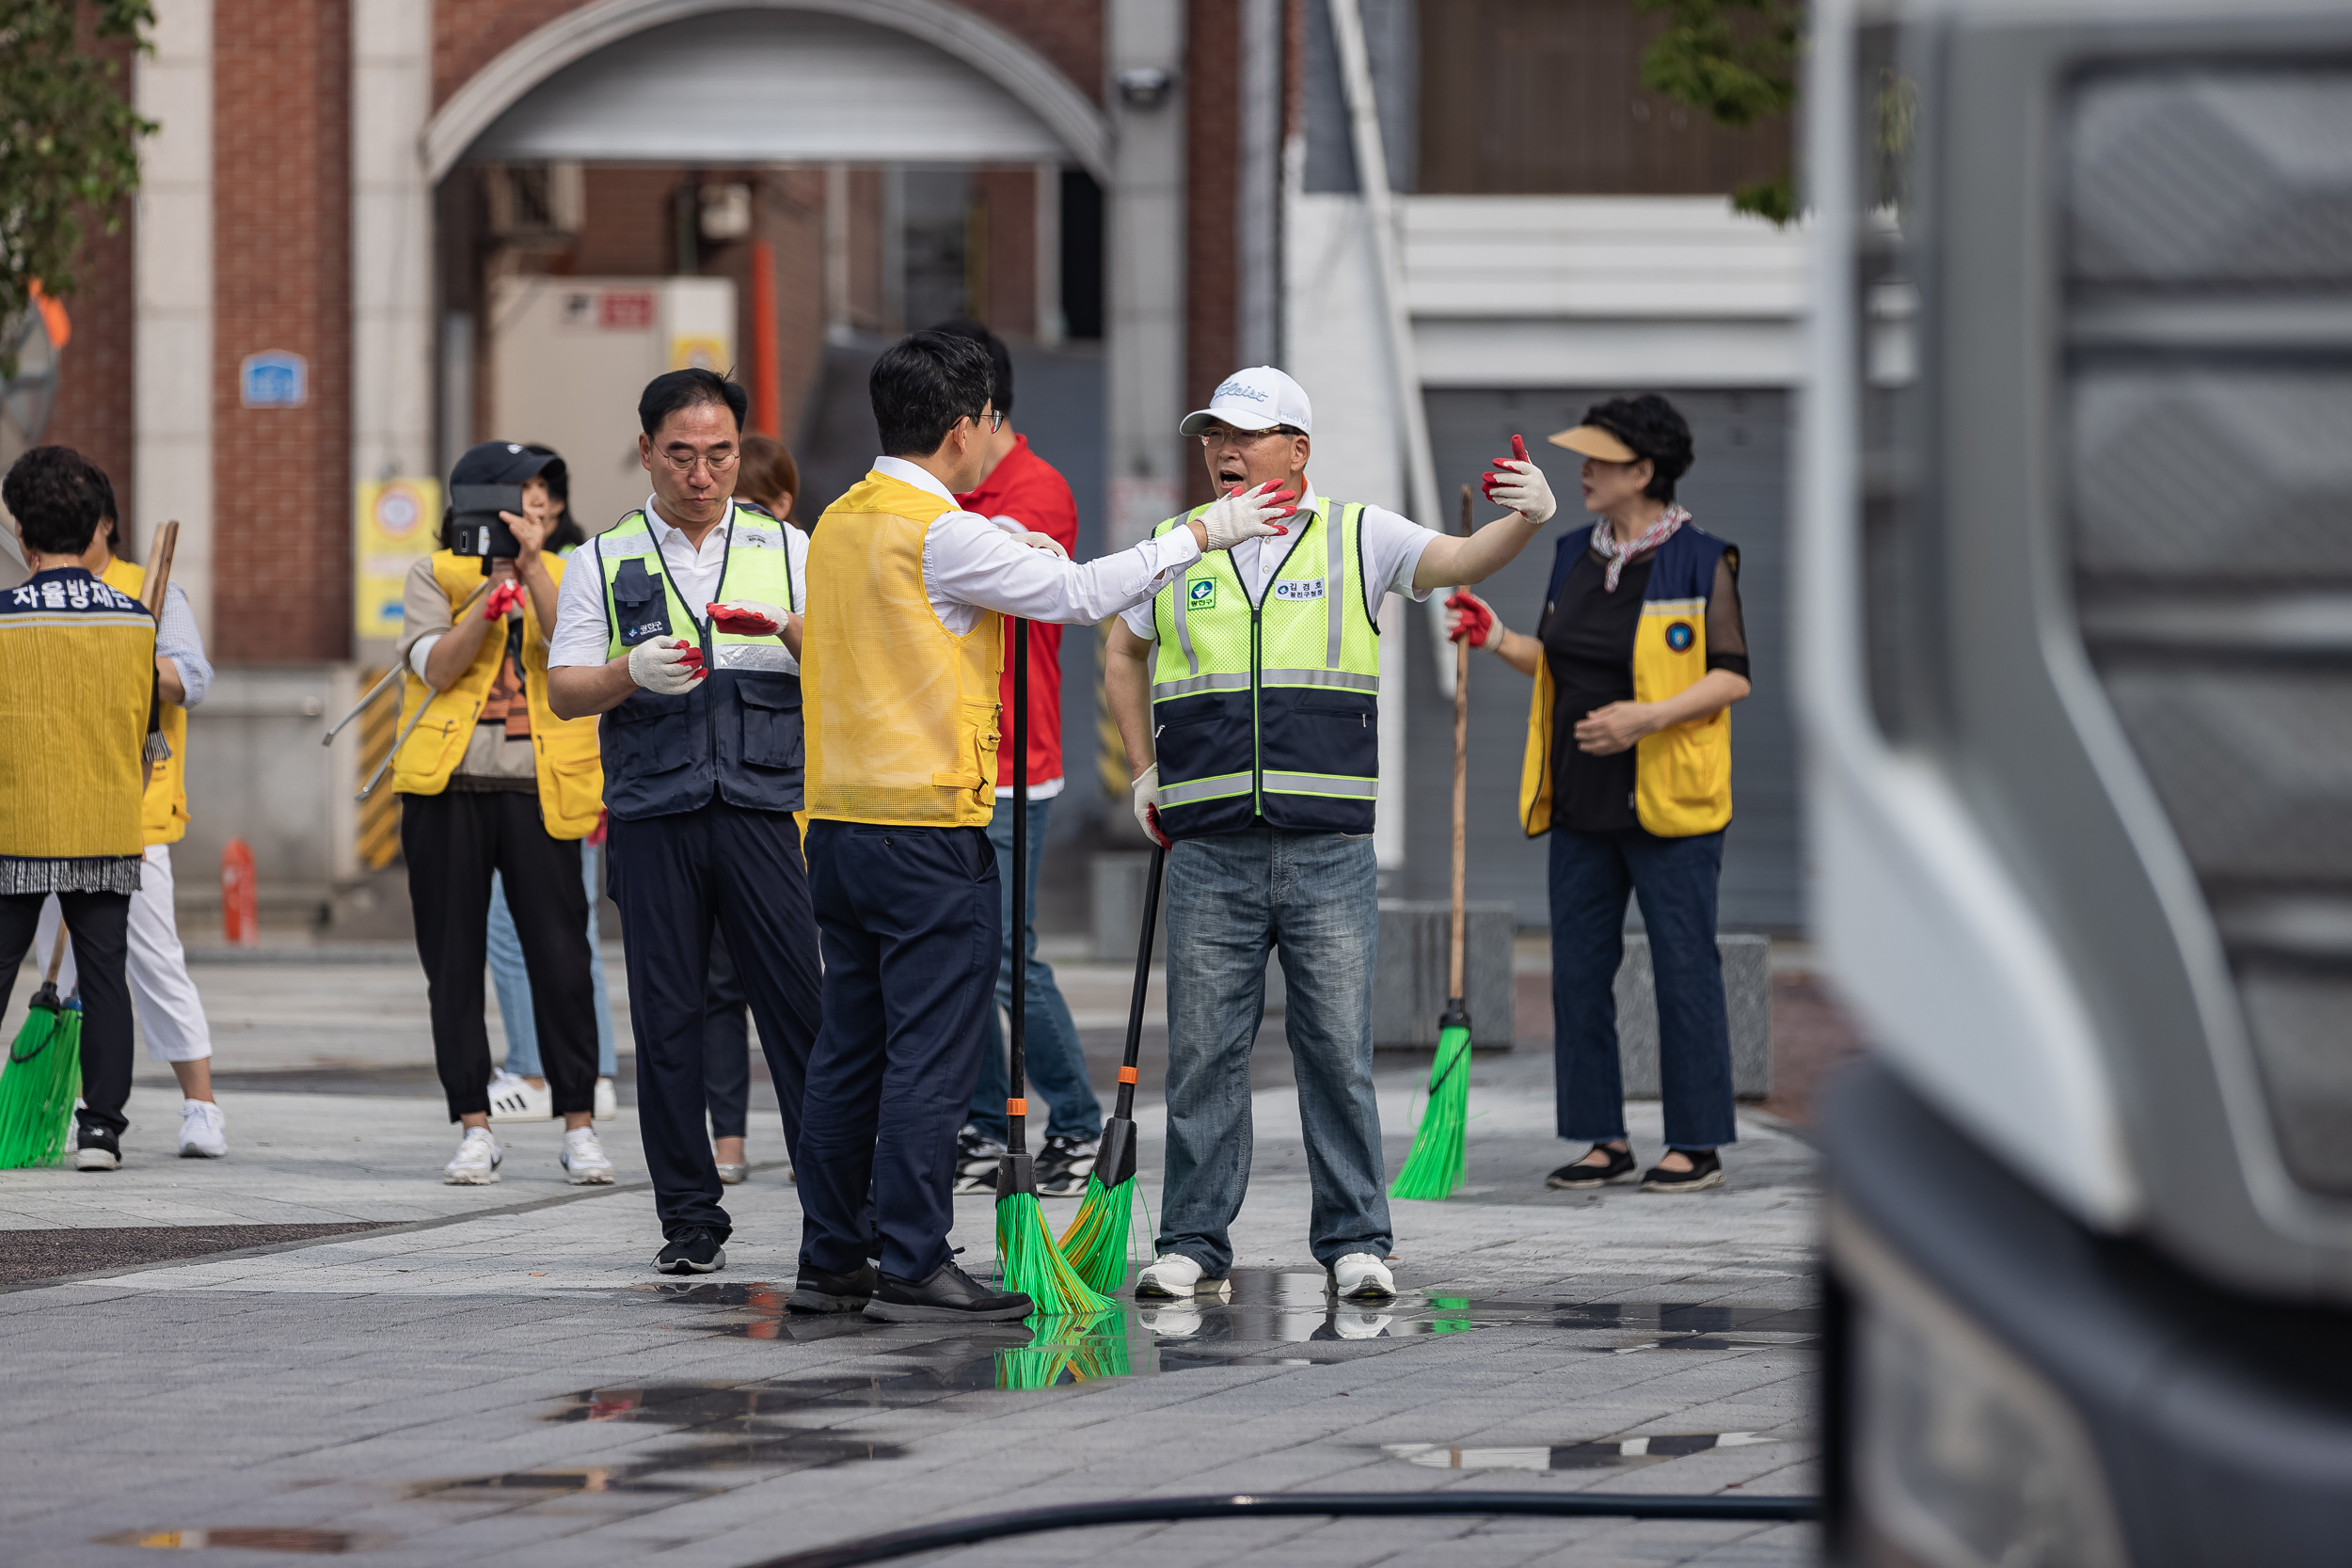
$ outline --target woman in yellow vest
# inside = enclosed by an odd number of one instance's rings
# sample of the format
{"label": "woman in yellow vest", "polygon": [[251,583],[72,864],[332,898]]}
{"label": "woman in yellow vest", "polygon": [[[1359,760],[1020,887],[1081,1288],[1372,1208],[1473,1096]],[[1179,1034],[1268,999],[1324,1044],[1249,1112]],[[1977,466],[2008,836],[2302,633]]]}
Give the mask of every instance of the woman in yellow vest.
{"label": "woman in yellow vest", "polygon": [[[174,872],[169,847],[183,837],[190,819],[185,786],[187,711],[202,702],[214,676],[185,591],[174,582],[157,617],[156,662],[161,733],[170,752],[150,770],[142,806],[143,866],[129,914],[127,976],[150,1057],[170,1064],[183,1097],[178,1151],[185,1158],[215,1158],[226,1154],[225,1118],[214,1097],[210,1067],[213,1046],[200,997],[193,982],[176,926]],[[145,592],[146,569],[117,554],[121,532],[111,483],[98,473],[105,514],[82,564],[110,587],[137,599]],[[45,907],[33,946],[37,954],[47,952],[62,910],[54,897]],[[71,994],[77,977],[71,954],[58,974],[60,993]]]}
{"label": "woman in yellow vest", "polygon": [[1724,832],[1731,817],[1728,708],[1751,691],[1735,546],[1700,530],[1674,497],[1693,454],[1689,425],[1666,399],[1649,393],[1594,404],[1580,424],[1549,439],[1581,456],[1583,502],[1597,523],[1563,538],[1534,635],[1507,631],[1475,594],[1453,596],[1453,633],[1535,679],[1522,782],[1521,816],[1528,836],[1549,834],[1558,1133],[1592,1148],[1549,1176],[1549,1187],[1577,1191],[1631,1179],[1638,1167],[1625,1130],[1613,994],[1629,897],[1640,896],[1656,980],[1666,1152],[1641,1179],[1643,1191],[1686,1193],[1724,1183],[1718,1148],[1736,1137],[1726,1009],[1715,937]]}
{"label": "woman in yellow vest", "polygon": [[496,1182],[503,1154],[488,1129],[491,1068],[485,1018],[485,970],[492,873],[501,877],[531,975],[534,1022],[556,1112],[566,1123],[560,1163],[572,1184],[610,1183],[613,1170],[591,1126],[597,1064],[580,844],[602,812],[602,777],[595,721],[558,721],[547,704],[547,648],[564,562],[542,548],[553,523],[546,473],[562,460],[511,443],[488,442],[469,450],[453,468],[450,485],[521,485],[524,511],[501,514],[516,545],[513,555],[457,556],[445,516],[441,548],[410,568],[400,652],[407,669],[401,723],[413,726],[393,761],[392,783],[403,802],[402,837],[420,954],[426,971],[437,1069],[452,1119],[463,1125],[459,1149],[443,1173],[452,1185]]}

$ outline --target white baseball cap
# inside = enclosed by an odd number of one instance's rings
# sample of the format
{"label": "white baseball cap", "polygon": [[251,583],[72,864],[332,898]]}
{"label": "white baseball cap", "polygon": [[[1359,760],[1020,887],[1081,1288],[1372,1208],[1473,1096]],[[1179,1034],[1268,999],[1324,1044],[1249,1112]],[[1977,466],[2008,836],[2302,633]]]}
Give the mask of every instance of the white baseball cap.
{"label": "white baseball cap", "polygon": [[1290,375],[1272,366],[1257,366],[1236,372],[1215,389],[1209,408],[1189,414],[1179,428],[1184,436],[1200,436],[1211,421],[1220,421],[1237,430],[1262,431],[1286,425],[1306,433],[1311,433],[1311,405],[1303,388]]}

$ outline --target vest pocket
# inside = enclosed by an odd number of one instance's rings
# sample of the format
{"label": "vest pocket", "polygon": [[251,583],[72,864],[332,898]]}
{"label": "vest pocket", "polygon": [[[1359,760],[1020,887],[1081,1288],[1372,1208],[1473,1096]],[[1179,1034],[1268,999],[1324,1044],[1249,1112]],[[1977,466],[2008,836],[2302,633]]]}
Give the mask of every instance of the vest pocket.
{"label": "vest pocket", "polygon": [[999,705],[993,702],[979,702],[961,699],[958,705],[958,753],[971,759],[970,771],[933,773],[931,783],[934,786],[970,790],[993,789],[997,774],[997,757],[1002,740]]}
{"label": "vest pocket", "polygon": [[741,755],[745,765],[765,768],[789,770],[802,768],[803,760],[803,731],[801,698],[797,690],[778,690],[763,681],[738,675],[736,686],[741,717]]}
{"label": "vest pocket", "polygon": [[640,690],[602,717],[600,733],[608,772],[625,777],[656,775],[686,767],[693,758],[688,721],[688,697],[660,697]]}

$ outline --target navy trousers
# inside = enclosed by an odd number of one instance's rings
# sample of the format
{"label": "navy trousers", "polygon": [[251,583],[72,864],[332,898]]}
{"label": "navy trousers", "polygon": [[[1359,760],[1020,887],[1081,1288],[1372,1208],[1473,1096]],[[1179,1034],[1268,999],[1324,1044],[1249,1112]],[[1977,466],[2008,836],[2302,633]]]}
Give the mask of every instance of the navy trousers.
{"label": "navy trousers", "polygon": [[804,1219],[801,1263],[836,1275],[858,1267],[868,1254],[869,1225],[880,1230],[882,1271],[905,1280],[927,1279],[950,1259],[955,1141],[973,1093],[1002,941],[996,859],[983,829],[911,828],[817,821],[808,833],[813,898],[823,952],[823,1024],[807,1069],[804,1127],[796,1160]]}
{"label": "navy trousers", "polygon": [[631,820],[611,818],[607,847],[608,884],[621,915],[634,1038],[641,1131],[664,1236],[673,1240],[693,1227],[731,1234],[706,1124],[707,988],[714,927],[733,955],[780,1103],[787,1149],[798,1163],[803,1084],[819,1020],[816,930],[797,825],[791,814],[739,808],[716,800],[693,812]]}
{"label": "navy trousers", "polygon": [[1726,1008],[1715,930],[1724,833],[1662,838],[1641,829],[1586,834],[1556,827],[1549,834],[1558,1135],[1575,1142],[1608,1142],[1626,1137],[1613,991],[1629,897],[1638,895],[1650,942],[1661,1033],[1660,1056],[1665,1142],[1670,1148],[1703,1151],[1737,1139]]}

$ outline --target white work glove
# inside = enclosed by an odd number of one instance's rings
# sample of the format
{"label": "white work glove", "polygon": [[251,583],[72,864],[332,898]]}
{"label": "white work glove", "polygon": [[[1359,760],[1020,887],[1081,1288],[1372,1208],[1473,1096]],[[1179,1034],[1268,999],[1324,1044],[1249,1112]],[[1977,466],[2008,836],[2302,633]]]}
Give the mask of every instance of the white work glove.
{"label": "white work glove", "polygon": [[780,634],[787,621],[788,612],[778,607],[759,601],[739,599],[707,604],[705,610],[717,629],[737,635],[771,636]]}
{"label": "white work glove", "polygon": [[1157,808],[1158,774],[1157,767],[1154,763],[1134,780],[1132,801],[1136,819],[1149,837],[1163,848],[1171,847],[1172,842],[1160,826]]}
{"label": "white work glove", "polygon": [[638,687],[660,695],[683,695],[708,673],[704,667],[701,650],[695,643],[674,638],[656,638],[633,647],[627,661],[630,677]]}
{"label": "white work glove", "polygon": [[1492,471],[1482,476],[1482,486],[1488,500],[1519,514],[1531,524],[1540,527],[1556,513],[1556,502],[1547,479],[1540,468],[1528,458],[1522,437],[1513,436],[1514,458],[1493,460]]}
{"label": "white work glove", "polygon": [[1287,528],[1269,520],[1295,514],[1295,496],[1271,481],[1254,489],[1236,488],[1206,508],[1199,516],[1206,532],[1206,550],[1230,549],[1246,539],[1287,534]]}

